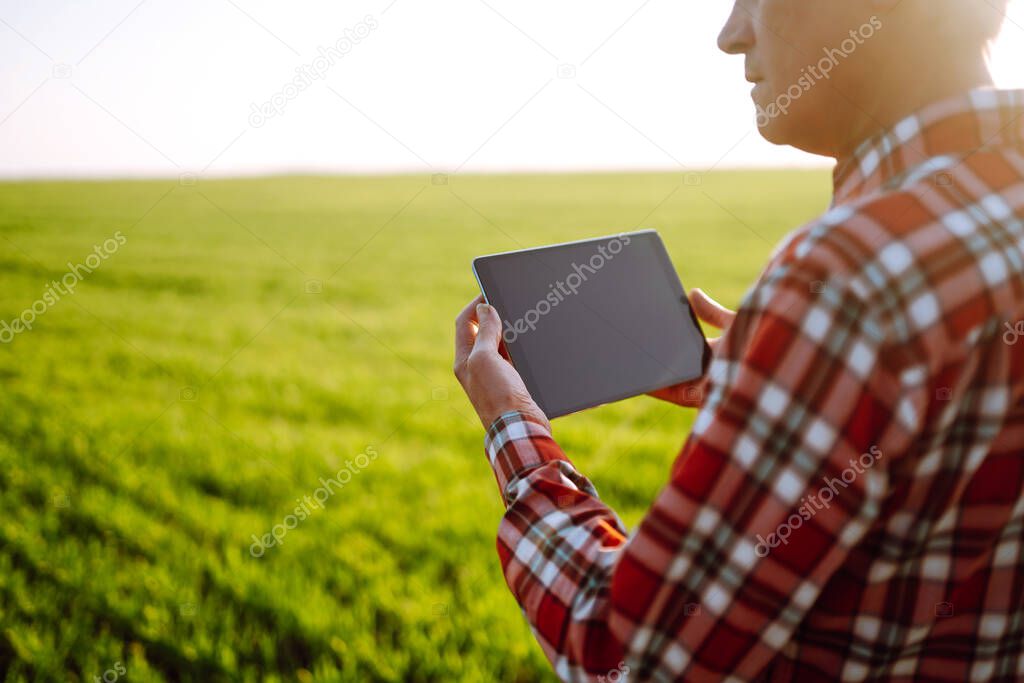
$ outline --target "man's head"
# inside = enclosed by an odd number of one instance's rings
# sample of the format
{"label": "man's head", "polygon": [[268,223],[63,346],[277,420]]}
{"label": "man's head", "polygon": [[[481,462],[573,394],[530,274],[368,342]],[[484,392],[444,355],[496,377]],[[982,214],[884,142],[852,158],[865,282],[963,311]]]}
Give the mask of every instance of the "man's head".
{"label": "man's head", "polygon": [[862,139],[933,100],[991,82],[986,65],[987,46],[999,33],[1008,0],[740,0],[736,0],[731,16],[719,37],[719,48],[730,54],[744,54],[746,78],[756,84],[752,92],[761,134],[774,143],[791,145],[817,154],[843,156]]}

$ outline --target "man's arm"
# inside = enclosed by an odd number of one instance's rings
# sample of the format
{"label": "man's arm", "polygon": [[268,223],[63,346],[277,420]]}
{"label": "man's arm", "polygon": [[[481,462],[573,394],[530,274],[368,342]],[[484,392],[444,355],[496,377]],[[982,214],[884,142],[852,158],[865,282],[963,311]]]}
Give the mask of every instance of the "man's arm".
{"label": "man's arm", "polygon": [[499,417],[487,432],[485,447],[507,509],[499,529],[497,548],[507,583],[522,607],[538,641],[561,680],[590,680],[590,674],[604,675],[622,665],[623,651],[620,642],[610,633],[607,621],[611,571],[625,542],[626,530],[615,514],[600,501],[591,483],[578,473],[551,436],[548,427],[512,411]]}
{"label": "man's arm", "polygon": [[886,449],[902,450],[923,406],[898,402],[898,385],[882,358],[882,333],[863,302],[846,286],[816,290],[812,283],[827,279],[821,271],[782,263],[751,292],[712,363],[710,393],[670,479],[634,535],[625,541],[623,527],[553,441],[548,426],[517,414],[503,415],[490,427],[485,445],[508,508],[499,528],[498,547],[507,582],[559,676],[566,680],[594,680],[626,665],[633,677],[716,679],[732,674],[742,680],[752,680],[784,648],[823,587],[877,518],[887,485]]}

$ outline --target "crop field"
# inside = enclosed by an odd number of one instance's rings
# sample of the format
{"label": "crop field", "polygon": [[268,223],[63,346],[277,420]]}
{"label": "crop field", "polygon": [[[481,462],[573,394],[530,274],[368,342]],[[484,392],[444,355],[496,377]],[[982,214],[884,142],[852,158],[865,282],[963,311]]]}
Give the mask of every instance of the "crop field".
{"label": "crop field", "polygon": [[[186,181],[0,183],[0,679],[11,681],[539,681],[553,678],[502,578],[494,544],[502,507],[482,449],[483,430],[451,373],[454,316],[477,292],[469,265],[475,255],[644,228],[660,230],[686,288],[700,286],[727,305],[736,305],[781,236],[827,207],[830,177],[824,171],[743,171],[700,176],[667,173],[479,176],[301,177]],[[640,397],[554,421],[556,438],[628,524],[635,524],[663,483],[694,412]]]}

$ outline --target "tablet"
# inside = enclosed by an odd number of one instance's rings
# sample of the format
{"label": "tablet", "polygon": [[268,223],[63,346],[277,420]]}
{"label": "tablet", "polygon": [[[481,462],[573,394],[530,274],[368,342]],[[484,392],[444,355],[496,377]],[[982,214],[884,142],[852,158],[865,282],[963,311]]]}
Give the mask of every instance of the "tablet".
{"label": "tablet", "polygon": [[486,301],[495,307],[503,322],[502,336],[510,358],[538,405],[550,419],[698,378],[703,373],[711,353],[660,237],[653,229],[581,241],[477,257],[473,262],[473,271]]}

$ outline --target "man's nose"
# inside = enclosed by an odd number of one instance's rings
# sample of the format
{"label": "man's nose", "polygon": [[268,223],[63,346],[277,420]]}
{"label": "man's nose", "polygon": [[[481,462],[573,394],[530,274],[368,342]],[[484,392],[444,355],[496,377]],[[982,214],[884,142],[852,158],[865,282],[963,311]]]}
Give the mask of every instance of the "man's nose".
{"label": "man's nose", "polygon": [[742,5],[742,0],[736,0],[729,17],[718,37],[718,47],[724,52],[730,54],[744,54],[752,47],[754,40],[751,11]]}

